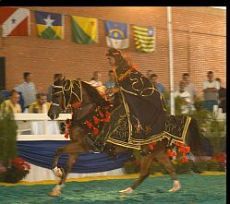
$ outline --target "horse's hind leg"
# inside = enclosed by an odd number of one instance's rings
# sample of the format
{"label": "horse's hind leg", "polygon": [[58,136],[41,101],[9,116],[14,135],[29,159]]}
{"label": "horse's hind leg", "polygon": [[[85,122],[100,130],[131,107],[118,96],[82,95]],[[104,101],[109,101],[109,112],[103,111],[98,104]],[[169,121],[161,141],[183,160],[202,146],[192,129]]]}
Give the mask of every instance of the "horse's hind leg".
{"label": "horse's hind leg", "polygon": [[168,191],[171,192],[175,192],[179,190],[180,190],[181,186],[181,185],[178,179],[176,174],[175,169],[172,164],[172,163],[167,154],[165,150],[161,150],[163,151],[155,152],[155,155],[154,155],[157,161],[162,164],[169,174],[171,178],[173,181],[173,187]]}
{"label": "horse's hind leg", "polygon": [[149,154],[145,156],[142,156],[141,160],[140,175],[138,179],[134,182],[132,186],[118,192],[123,193],[132,193],[134,189],[135,189],[149,176],[150,172],[150,168],[152,163],[153,157],[151,154]]}

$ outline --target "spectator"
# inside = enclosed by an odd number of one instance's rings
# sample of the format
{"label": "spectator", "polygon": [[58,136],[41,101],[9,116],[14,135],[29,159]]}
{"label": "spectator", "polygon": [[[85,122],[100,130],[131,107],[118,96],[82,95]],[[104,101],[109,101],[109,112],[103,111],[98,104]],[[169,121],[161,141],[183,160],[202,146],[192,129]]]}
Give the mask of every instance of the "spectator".
{"label": "spectator", "polygon": [[1,107],[1,111],[3,111],[15,113],[21,113],[22,111],[19,103],[20,97],[19,93],[17,91],[13,90],[12,90],[10,94],[10,98],[8,99],[3,102],[2,101]]}
{"label": "spectator", "polygon": [[36,99],[36,93],[37,93],[35,85],[32,81],[32,74],[29,72],[24,72],[23,76],[24,78],[24,82],[16,87],[15,86],[15,90],[21,93],[23,97],[24,101],[24,107],[22,108],[28,108],[30,104],[32,104]]}
{"label": "spectator", "polygon": [[151,70],[147,70],[146,72],[146,76],[150,81],[151,76],[153,73],[153,71]]}
{"label": "spectator", "polygon": [[179,85],[179,91],[176,91],[174,96],[177,97],[181,97],[179,98],[183,99],[183,103],[181,107],[181,113],[183,114],[187,114],[191,111],[194,111],[195,109],[193,103],[192,104],[190,93],[187,91],[185,91],[185,82],[183,81],[181,81]]}
{"label": "spectator", "polygon": [[106,81],[104,85],[106,88],[106,96],[107,100],[112,101],[114,100],[114,93],[113,93],[115,86],[116,88],[116,83],[115,74],[113,70],[109,70],[108,75],[108,81]]}
{"label": "spectator", "polygon": [[207,76],[208,80],[204,81],[203,85],[204,99],[204,108],[210,111],[213,111],[213,107],[214,105],[218,105],[218,92],[220,88],[220,85],[218,81],[214,80],[214,73],[212,71],[208,71]]}
{"label": "spectator", "polygon": [[158,78],[159,77],[155,74],[151,74],[150,79],[150,80],[153,84],[154,86],[158,91],[159,92],[162,94],[164,94],[165,90],[165,88],[161,83],[157,82]]}
{"label": "spectator", "polygon": [[104,86],[108,89],[114,88],[116,83],[115,80],[115,75],[113,71],[114,70],[109,70],[108,75],[108,81],[105,82]]}
{"label": "spectator", "polygon": [[47,113],[50,107],[50,103],[48,102],[47,101],[47,95],[43,93],[38,93],[36,96],[37,100],[29,106],[29,113]]}
{"label": "spectator", "polygon": [[[52,92],[52,85],[53,84],[49,85],[48,90],[47,99],[50,103],[51,102]],[[59,73],[55,74],[53,76],[53,82],[56,82],[54,81],[59,80],[63,78],[63,75]]]}
{"label": "spectator", "polygon": [[106,92],[106,88],[103,84],[101,80],[101,73],[99,71],[95,71],[93,74],[93,77],[92,77],[90,82],[89,82],[92,86],[96,88],[99,93],[100,93],[102,97],[106,97],[106,93],[104,92]]}
{"label": "spectator", "polygon": [[194,102],[196,95],[195,85],[192,83],[191,83],[190,79],[190,75],[188,73],[184,73],[182,76],[182,79],[185,83],[185,91],[189,92],[189,93],[191,97],[191,101],[193,105],[194,103]]}
{"label": "spectator", "polygon": [[90,82],[89,82],[92,86],[97,87],[103,86],[103,83],[101,81],[101,73],[99,71],[95,71],[93,74],[93,77],[92,77]]}
{"label": "spectator", "polygon": [[221,80],[220,78],[216,78],[216,81],[218,81],[220,85],[220,88],[218,92],[219,99],[218,103],[219,101],[219,108],[222,108],[223,113],[226,113],[226,88],[225,88],[221,86]]}

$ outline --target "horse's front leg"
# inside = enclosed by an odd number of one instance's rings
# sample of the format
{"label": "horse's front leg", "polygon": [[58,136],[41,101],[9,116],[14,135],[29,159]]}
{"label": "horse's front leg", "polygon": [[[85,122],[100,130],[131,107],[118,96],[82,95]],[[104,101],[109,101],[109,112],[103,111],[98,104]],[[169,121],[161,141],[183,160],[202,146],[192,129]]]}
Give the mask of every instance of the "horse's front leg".
{"label": "horse's front leg", "polygon": [[67,178],[68,174],[70,173],[73,166],[76,162],[78,158],[78,153],[71,153],[73,154],[69,154],[69,157],[65,168],[61,170],[61,175],[60,173],[61,178],[58,184],[58,186],[57,184],[49,194],[51,196],[59,196],[61,193],[62,188],[63,188]]}
{"label": "horse's front leg", "polygon": [[56,150],[52,165],[52,171],[54,172],[55,176],[60,177],[61,175],[61,169],[60,169],[57,167],[58,161],[60,157],[63,153],[64,151],[64,147],[60,147]]}
{"label": "horse's front leg", "polygon": [[147,154],[149,155],[143,156],[142,155],[141,160],[140,173],[139,177],[133,184],[133,185],[123,190],[119,191],[121,193],[132,193],[145,179],[149,176],[150,172],[150,168],[153,160],[153,155],[151,154]]}

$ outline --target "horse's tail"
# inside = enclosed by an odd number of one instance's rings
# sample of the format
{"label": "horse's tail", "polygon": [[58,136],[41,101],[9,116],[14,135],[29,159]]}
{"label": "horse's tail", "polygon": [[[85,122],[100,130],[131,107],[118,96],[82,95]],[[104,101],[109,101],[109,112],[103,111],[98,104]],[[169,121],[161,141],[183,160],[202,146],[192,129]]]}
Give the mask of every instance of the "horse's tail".
{"label": "horse's tail", "polygon": [[213,149],[211,144],[208,138],[205,137],[201,132],[197,122],[194,118],[192,118],[188,129],[188,133],[186,141],[187,145],[189,145],[193,154],[197,156],[212,156],[213,154]]}

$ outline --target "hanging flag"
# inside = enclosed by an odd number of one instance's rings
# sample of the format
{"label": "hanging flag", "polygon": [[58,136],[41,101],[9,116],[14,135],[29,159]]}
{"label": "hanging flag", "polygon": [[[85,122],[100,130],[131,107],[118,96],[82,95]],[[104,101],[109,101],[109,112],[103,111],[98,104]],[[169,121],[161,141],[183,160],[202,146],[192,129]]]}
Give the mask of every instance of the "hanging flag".
{"label": "hanging flag", "polygon": [[128,33],[129,29],[127,28],[129,28],[127,24],[115,22],[109,21],[105,21],[105,30],[107,46],[112,48],[119,49],[124,49],[129,47],[129,41],[128,37],[129,31]]}
{"label": "hanging flag", "polygon": [[135,45],[137,50],[148,53],[151,52],[153,52],[155,49],[155,29],[152,27],[147,27],[133,26],[134,35]]}
{"label": "hanging flag", "polygon": [[98,20],[95,18],[82,17],[76,16],[72,16],[72,35],[73,41],[79,44],[90,44],[97,43],[98,41]]}
{"label": "hanging flag", "polygon": [[28,9],[22,8],[16,8],[0,7],[0,24],[1,32],[3,37],[12,36],[27,36],[30,34],[29,25],[30,16],[30,12]]}
{"label": "hanging flag", "polygon": [[64,37],[64,16],[61,14],[52,13],[37,11],[35,11],[35,18],[38,35],[39,37],[47,39],[63,39]]}

